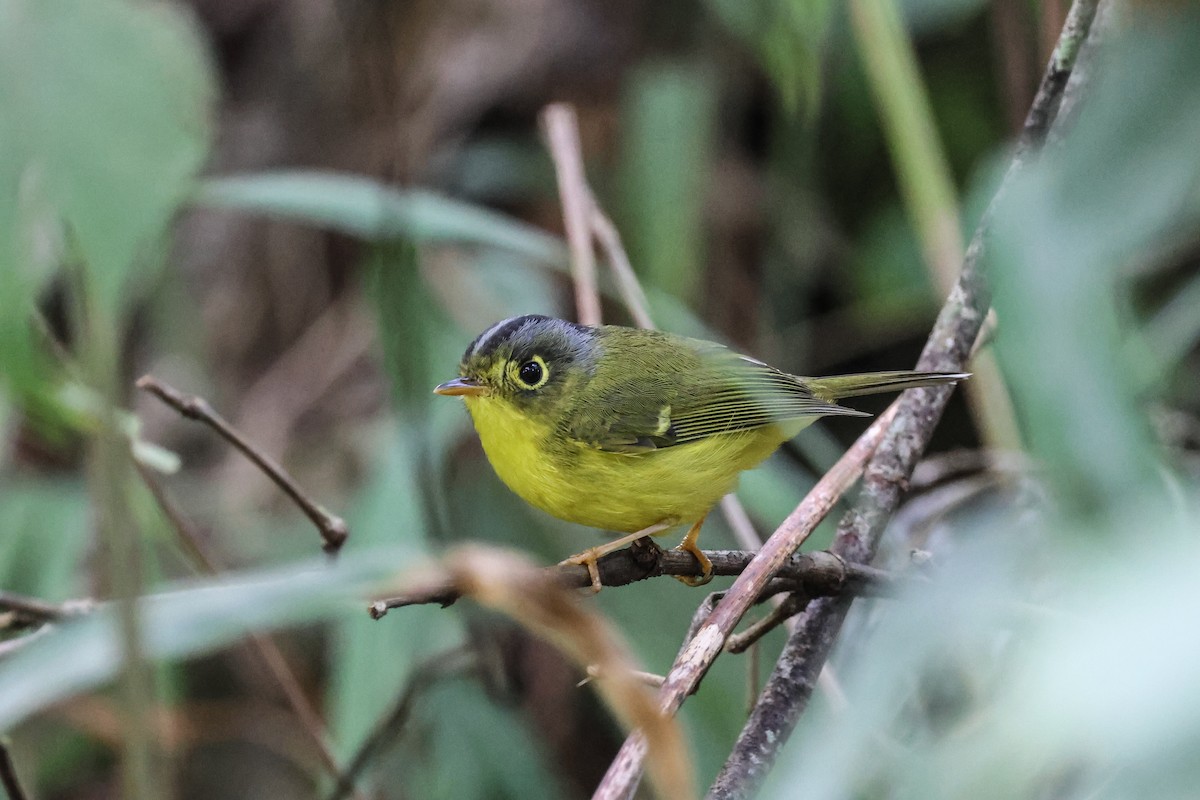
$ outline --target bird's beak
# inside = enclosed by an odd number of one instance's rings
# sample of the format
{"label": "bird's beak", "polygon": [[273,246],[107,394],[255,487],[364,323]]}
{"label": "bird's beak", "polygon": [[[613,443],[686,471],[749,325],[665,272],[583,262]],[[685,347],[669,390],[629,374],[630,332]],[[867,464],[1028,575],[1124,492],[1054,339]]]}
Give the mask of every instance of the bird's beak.
{"label": "bird's beak", "polygon": [[457,378],[438,385],[434,390],[435,394],[450,396],[484,396],[490,393],[489,388],[469,378]]}

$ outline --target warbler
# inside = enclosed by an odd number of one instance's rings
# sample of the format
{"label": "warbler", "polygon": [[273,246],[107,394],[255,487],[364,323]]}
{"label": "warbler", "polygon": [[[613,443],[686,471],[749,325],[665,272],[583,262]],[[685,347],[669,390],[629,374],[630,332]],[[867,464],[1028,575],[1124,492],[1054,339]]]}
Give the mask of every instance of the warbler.
{"label": "warbler", "polygon": [[627,535],[567,558],[563,563],[587,565],[595,589],[600,587],[597,559],[643,536],[657,535],[684,523],[691,526],[678,548],[694,555],[700,575],[684,582],[699,586],[712,578],[712,565],[696,541],[709,509],[734,488],[741,472],[756,465],[817,418],[828,415],[870,416],[835,403],[841,398],[958,382],[966,373],[895,371],[813,378],[790,375],[719,344],[658,331],[607,325],[591,327],[540,315],[524,315],[497,322],[470,342],[459,365],[459,377],[436,386],[436,394],[463,397],[490,464],[505,484],[527,502],[561,519]]}

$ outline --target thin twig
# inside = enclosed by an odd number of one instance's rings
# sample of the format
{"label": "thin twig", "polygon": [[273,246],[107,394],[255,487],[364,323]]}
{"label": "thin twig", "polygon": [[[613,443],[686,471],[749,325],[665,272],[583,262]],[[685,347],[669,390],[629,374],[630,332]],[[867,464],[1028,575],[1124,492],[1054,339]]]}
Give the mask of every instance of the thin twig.
{"label": "thin twig", "polygon": [[727,652],[736,654],[744,652],[768,633],[783,624],[787,620],[803,611],[811,599],[809,595],[798,592],[792,592],[780,603],[774,606],[766,616],[753,623],[742,632],[731,635],[726,642],[725,648]]}
{"label": "thin twig", "polygon": [[[857,479],[894,418],[899,404],[899,399],[873,423],[817,484],[767,541],[755,559],[747,566],[673,664],[660,695],[660,700],[665,713],[675,713],[695,687],[724,647],[725,641],[745,613],[783,564],[799,547]],[[613,800],[630,796],[640,778],[646,745],[640,733],[634,732],[625,742],[594,795],[594,800]]]}
{"label": "thin twig", "polygon": [[723,498],[720,503],[721,509],[739,545],[744,549],[757,551],[762,545],[762,541],[743,505],[736,494],[731,493]]}
{"label": "thin twig", "polygon": [[[645,685],[655,688],[660,688],[665,681],[665,676],[641,670],[632,670],[631,673],[634,678]],[[579,688],[588,684],[595,680],[603,677],[604,671],[594,665],[589,665],[586,670],[586,677],[576,683],[576,687]]]}
{"label": "thin twig", "polygon": [[0,785],[3,785],[9,800],[25,800],[28,796],[24,791],[18,777],[6,742],[0,739]]}
{"label": "thin twig", "polygon": [[[792,557],[782,565],[775,576],[777,583],[764,592],[763,597],[781,592],[799,591],[814,597],[837,595],[848,593],[860,596],[889,596],[899,593],[897,583],[904,580],[872,567],[848,564],[842,559],[823,550]],[[608,587],[621,586],[647,579],[666,575],[697,577],[695,560],[690,554],[675,550],[654,549],[649,555],[627,548],[607,555],[598,562],[601,584]],[[444,607],[457,601],[462,593],[449,582],[419,588],[404,595],[373,601],[368,609],[372,618],[379,619],[392,609],[418,605],[438,604]],[[705,550],[713,565],[714,576],[733,576],[742,574],[756,557],[757,551]],[[567,588],[584,588],[592,585],[587,568],[573,565],[558,565],[546,568]]]}
{"label": "thin twig", "polygon": [[54,603],[28,596],[6,591],[0,591],[0,609],[12,612],[19,622],[26,625],[37,625],[61,620],[68,617],[88,613],[95,608],[95,601],[88,599],[70,600],[59,603]]}
{"label": "thin twig", "polygon": [[[851,596],[814,600],[800,619],[731,754],[711,788],[708,797],[728,800],[750,796],[774,763],[811,696],[812,690],[850,607]],[[1096,12],[1096,0],[1075,0],[1039,92],[1009,170],[976,231],[966,255],[960,277],[937,319],[917,369],[954,370],[964,365],[986,315],[991,300],[979,268],[986,235],[996,204],[1030,149],[1043,141],[1053,118],[1034,112],[1057,105],[1048,95],[1061,93],[1067,81],[1060,73],[1068,72]],[[859,503],[841,519],[833,550],[851,562],[869,563],[885,525],[899,503],[903,487],[925,447],[950,395],[947,388],[908,392],[900,399],[901,411],[896,424],[880,445],[865,472]]]}
{"label": "thin twig", "polygon": [[601,311],[595,273],[595,257],[591,235],[592,200],[588,189],[579,140],[578,122],[573,108],[567,104],[558,103],[547,106],[542,112],[541,120],[555,167],[570,253],[578,322],[592,326],[601,324]]}
{"label": "thin twig", "polygon": [[[338,781],[344,780],[344,774],[334,754],[327,730],[321,716],[312,704],[278,644],[269,634],[253,633],[248,636],[247,643],[277,683],[290,707],[316,748],[319,758],[329,773]],[[220,574],[216,562],[204,549],[196,532],[153,473],[141,465],[137,465],[138,472],[175,534],[177,540],[195,569],[200,572],[212,576]]]}
{"label": "thin twig", "polygon": [[[580,322],[591,325],[600,325],[602,318],[594,271],[593,239],[601,246],[616,279],[623,302],[638,328],[652,329],[656,327],[648,309],[648,300],[623,246],[618,229],[596,201],[585,174],[575,112],[570,105],[558,103],[547,106],[542,113],[542,120],[558,178],[563,213],[572,252],[572,272],[575,277],[575,293]],[[737,496],[731,493],[721,501],[722,512],[741,545],[747,549],[755,549],[762,544]]]}
{"label": "thin twig", "polygon": [[184,394],[148,374],[137,380],[137,387],[155,396],[185,417],[206,424],[241,452],[255,464],[292,499],[317,528],[325,543],[324,550],[333,555],[341,548],[350,533],[344,519],[332,514],[310,498],[282,466],[262,452],[217,413],[206,400],[197,396]]}
{"label": "thin twig", "polygon": [[589,201],[591,205],[591,222],[592,232],[604,253],[616,279],[619,292],[626,307],[638,328],[654,329],[656,326],[648,310],[648,301],[624,248],[617,228],[595,200],[594,196],[589,190]]}

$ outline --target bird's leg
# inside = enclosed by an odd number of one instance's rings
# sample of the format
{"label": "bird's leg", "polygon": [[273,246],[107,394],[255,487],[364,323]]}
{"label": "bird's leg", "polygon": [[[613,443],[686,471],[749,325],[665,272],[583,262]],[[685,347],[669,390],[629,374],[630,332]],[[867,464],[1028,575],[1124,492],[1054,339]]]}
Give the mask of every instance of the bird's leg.
{"label": "bird's leg", "polygon": [[597,562],[599,558],[616,551],[641,538],[655,535],[669,529],[677,524],[677,520],[665,520],[648,527],[598,546],[590,548],[561,561],[559,565],[583,565],[587,567],[591,581],[593,592],[598,593],[602,586],[600,579]]}
{"label": "bird's leg", "polygon": [[700,577],[688,576],[673,576],[684,583],[692,587],[704,585],[711,581],[713,577],[713,566],[711,561],[697,545],[697,540],[702,526],[706,518],[707,513],[693,524],[681,542],[675,549],[689,553],[695,558],[701,569]]}

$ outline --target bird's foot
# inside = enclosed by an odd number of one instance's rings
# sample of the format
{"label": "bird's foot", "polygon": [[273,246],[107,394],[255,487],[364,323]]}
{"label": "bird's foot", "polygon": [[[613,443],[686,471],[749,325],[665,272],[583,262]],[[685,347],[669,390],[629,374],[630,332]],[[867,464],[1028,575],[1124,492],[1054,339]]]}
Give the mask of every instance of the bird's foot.
{"label": "bird's foot", "polygon": [[562,561],[559,565],[573,565],[586,566],[591,580],[590,590],[592,594],[598,593],[602,586],[597,562],[602,557],[642,538],[654,535],[668,529],[677,523],[673,520],[666,520],[661,522],[593,548],[589,548]]}
{"label": "bird's foot", "polygon": [[710,582],[714,575],[712,562],[697,544],[697,539],[705,518],[701,517],[689,530],[682,541],[675,549],[691,554],[696,560],[701,572],[700,576],[682,575],[673,576],[679,581],[689,586],[695,587],[704,585]]}

